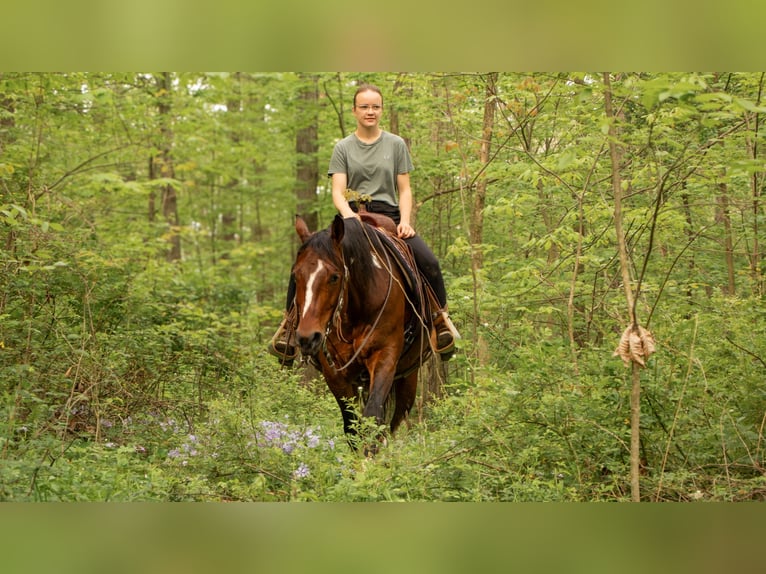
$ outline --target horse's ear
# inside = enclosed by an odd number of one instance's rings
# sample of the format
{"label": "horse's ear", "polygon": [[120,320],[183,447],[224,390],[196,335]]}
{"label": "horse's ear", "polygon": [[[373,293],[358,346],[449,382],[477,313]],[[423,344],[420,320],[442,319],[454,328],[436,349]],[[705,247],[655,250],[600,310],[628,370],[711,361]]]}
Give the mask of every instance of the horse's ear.
{"label": "horse's ear", "polygon": [[309,230],[306,223],[300,216],[296,215],[295,226],[296,231],[299,237],[304,244],[312,234]]}
{"label": "horse's ear", "polygon": [[345,225],[344,220],[342,216],[337,213],[332,224],[331,232],[331,236],[334,242],[341,243],[345,233]]}

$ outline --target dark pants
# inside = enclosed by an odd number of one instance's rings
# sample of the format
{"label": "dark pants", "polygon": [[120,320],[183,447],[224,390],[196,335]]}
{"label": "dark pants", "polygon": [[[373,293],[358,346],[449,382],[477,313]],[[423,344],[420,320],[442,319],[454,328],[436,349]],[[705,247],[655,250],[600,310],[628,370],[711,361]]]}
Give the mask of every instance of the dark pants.
{"label": "dark pants", "polygon": [[447,304],[447,296],[443,278],[438,260],[431,250],[419,235],[412,236],[414,237],[404,239],[411,249],[416,263],[419,269],[428,282],[437,298],[441,308],[445,308]]}
{"label": "dark pants", "polygon": [[[447,306],[447,294],[439,262],[433,252],[419,235],[404,239],[411,249],[417,266],[433,290],[442,309]],[[389,217],[398,225],[400,221],[400,213],[398,208],[380,201],[373,201],[366,204],[367,211],[384,214]],[[295,295],[295,280],[291,273],[288,289],[286,307],[289,311]],[[358,207],[355,201],[348,203],[354,212],[358,212]]]}

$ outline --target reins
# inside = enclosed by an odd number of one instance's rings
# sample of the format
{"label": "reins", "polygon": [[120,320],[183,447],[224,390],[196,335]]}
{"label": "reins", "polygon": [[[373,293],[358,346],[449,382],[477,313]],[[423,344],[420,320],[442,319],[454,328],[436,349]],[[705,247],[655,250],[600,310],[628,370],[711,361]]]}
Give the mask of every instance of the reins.
{"label": "reins", "polygon": [[[341,289],[341,294],[338,299],[334,313],[326,328],[322,349],[329,366],[336,372],[341,372],[350,366],[358,357],[369,341],[375,330],[379,322],[388,303],[391,293],[394,279],[390,256],[386,250],[385,254],[389,279],[386,296],[375,320],[370,327],[361,344],[355,351],[351,358],[341,367],[336,367],[335,363],[327,348],[327,339],[334,325],[337,329],[339,338],[346,343],[350,343],[344,336],[342,330],[342,319],[341,314],[345,299],[344,295],[347,293],[350,273],[343,257],[344,274]],[[365,224],[360,222],[372,252],[378,253],[367,231]]]}
{"label": "reins", "polygon": [[[392,281],[396,281],[402,291],[402,293],[419,323],[420,327],[427,330],[428,326],[420,311],[425,311],[427,307],[423,307],[419,310],[415,302],[411,299],[404,286],[394,275],[393,268],[388,250],[384,246],[383,250],[386,255],[387,270],[389,274],[389,291],[378,318],[382,315],[383,310],[390,294],[391,286]],[[369,236],[367,227],[362,223],[363,230],[373,252],[377,255],[378,251]],[[431,290],[429,285],[424,287],[423,292],[424,297],[428,297],[427,291]],[[399,376],[403,376],[420,367],[415,364],[412,369]],[[423,343],[421,339],[421,348],[420,353],[421,359],[420,364],[422,364]],[[415,289],[421,289],[420,285],[416,283]],[[380,232],[382,236],[384,232]]]}

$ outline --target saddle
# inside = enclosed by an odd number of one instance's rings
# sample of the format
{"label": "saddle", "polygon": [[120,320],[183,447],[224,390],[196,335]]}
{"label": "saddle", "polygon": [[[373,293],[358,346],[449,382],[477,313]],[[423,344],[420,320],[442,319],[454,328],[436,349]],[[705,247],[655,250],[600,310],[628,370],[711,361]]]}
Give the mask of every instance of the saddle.
{"label": "saddle", "polygon": [[405,325],[405,353],[413,341],[418,325],[423,325],[430,331],[433,313],[440,308],[436,295],[417,267],[412,251],[405,241],[398,237],[395,222],[387,215],[367,211],[361,203],[359,210],[360,219],[378,230],[382,243],[400,270],[406,281],[406,288],[414,313],[409,325]]}
{"label": "saddle", "polygon": [[383,244],[396,263],[407,283],[408,294],[417,298],[418,302],[416,310],[420,307],[420,301],[424,298],[421,285],[422,280],[410,248],[397,234],[396,224],[391,218],[383,214],[366,211],[362,203],[359,213],[361,220],[377,229]]}

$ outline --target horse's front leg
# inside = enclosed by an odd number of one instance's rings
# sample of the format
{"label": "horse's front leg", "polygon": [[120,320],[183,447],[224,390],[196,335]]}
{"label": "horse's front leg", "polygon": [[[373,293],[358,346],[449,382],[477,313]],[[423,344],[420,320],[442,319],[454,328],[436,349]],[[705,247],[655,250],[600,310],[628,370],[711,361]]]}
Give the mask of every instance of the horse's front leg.
{"label": "horse's front leg", "polygon": [[390,425],[392,434],[397,428],[407,417],[415,401],[417,392],[418,376],[418,371],[417,369],[404,378],[397,381],[395,389],[396,397],[396,401],[394,413]]}
{"label": "horse's front leg", "polygon": [[355,386],[349,383],[344,379],[325,375],[325,380],[339,407],[341,412],[343,423],[343,429],[352,447],[355,448],[353,438],[357,433],[357,415],[358,397],[355,391]]}
{"label": "horse's front leg", "polygon": [[385,424],[384,407],[392,388],[399,354],[397,350],[384,349],[374,354],[367,362],[367,366],[370,376],[370,388],[368,398],[363,412],[364,416],[374,417],[378,424]]}

